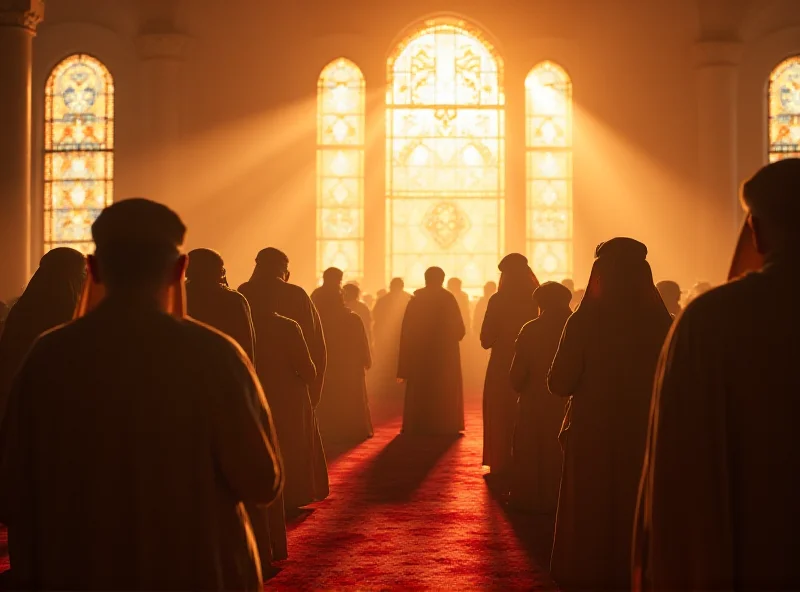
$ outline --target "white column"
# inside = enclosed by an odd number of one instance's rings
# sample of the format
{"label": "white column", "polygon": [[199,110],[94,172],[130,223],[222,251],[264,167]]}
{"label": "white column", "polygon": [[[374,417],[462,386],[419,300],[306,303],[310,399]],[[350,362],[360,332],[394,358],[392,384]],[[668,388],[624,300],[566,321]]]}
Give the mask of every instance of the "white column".
{"label": "white column", "polygon": [[2,107],[0,111],[0,251],[3,255],[3,264],[0,270],[0,299],[7,299],[19,295],[29,279],[30,267],[31,155],[31,107],[32,41],[37,25],[42,21],[44,13],[44,0],[5,0],[0,3],[0,92],[2,96]]}
{"label": "white column", "polygon": [[724,281],[735,243],[739,219],[737,153],[737,103],[738,66],[742,52],[742,43],[727,41],[700,41],[695,46],[695,62],[698,127],[698,178],[700,190],[700,199],[696,206],[697,258],[695,264],[699,279],[706,279],[716,283]]}

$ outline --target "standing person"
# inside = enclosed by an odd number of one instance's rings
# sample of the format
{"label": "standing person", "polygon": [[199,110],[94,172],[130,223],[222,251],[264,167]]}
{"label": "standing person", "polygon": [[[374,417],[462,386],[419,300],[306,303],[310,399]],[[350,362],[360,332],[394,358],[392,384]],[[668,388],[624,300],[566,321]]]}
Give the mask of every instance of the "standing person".
{"label": "standing person", "polygon": [[[176,214],[164,206],[140,198],[116,202],[101,213],[91,228],[97,252],[88,259],[92,276],[81,309],[85,316],[39,338],[17,377],[2,432],[0,456],[0,520],[8,525],[12,589],[141,589],[260,590],[262,585],[257,551],[252,544],[242,503],[269,504],[282,489],[281,464],[273,446],[269,411],[250,363],[228,336],[183,317],[183,273],[187,258],[179,252],[186,229]],[[82,380],[76,379],[75,368],[87,368]]]}
{"label": "standing person", "polygon": [[466,333],[470,335],[471,331],[470,304],[469,295],[462,290],[463,283],[460,278],[453,277],[448,280],[447,286],[447,290],[454,296],[459,307]]}
{"label": "standing person", "polygon": [[404,315],[411,295],[404,290],[404,281],[400,278],[393,278],[390,283],[390,291],[377,300],[372,315],[373,321],[374,354],[375,366],[371,373],[374,385],[373,394],[402,396],[402,387],[396,382],[401,330]]}
{"label": "standing person", "polygon": [[406,384],[406,390],[402,432],[412,434],[426,434],[455,435],[464,430],[464,415],[463,392],[459,344],[465,335],[465,328],[455,297],[443,287],[445,273],[441,268],[431,267],[425,273],[426,287],[416,291],[406,309],[402,325],[397,378]]}
{"label": "standing person", "polygon": [[308,388],[311,410],[306,411],[304,429],[313,439],[313,467],[314,499],[308,502],[325,499],[329,493],[327,465],[314,409],[319,405],[327,364],[327,350],[318,312],[306,292],[298,286],[289,283],[289,260],[286,254],[275,248],[269,247],[259,252],[256,258],[256,265],[250,280],[239,287],[239,291],[246,297],[251,307],[256,335],[257,344],[262,341],[269,343],[268,337],[272,324],[272,316],[276,313],[295,321],[300,327],[316,370],[316,377]]}
{"label": "standing person", "polygon": [[22,295],[8,313],[0,340],[0,418],[1,422],[13,379],[34,342],[39,335],[72,319],[76,309],[86,275],[86,259],[79,251],[65,247],[60,247],[50,251],[41,258],[39,266]]}
{"label": "standing person", "polygon": [[679,315],[682,309],[680,303],[682,292],[680,286],[676,282],[667,280],[659,282],[656,286],[669,313],[675,318]]}
{"label": "standing person", "polygon": [[481,346],[491,353],[485,377],[483,396],[483,422],[484,430],[483,453],[483,465],[490,467],[491,475],[500,481],[503,487],[508,486],[507,479],[511,468],[514,431],[517,415],[517,395],[508,376],[514,354],[514,344],[524,324],[538,316],[538,308],[533,301],[533,294],[539,284],[525,257],[517,253],[512,253],[503,258],[498,267],[501,273],[498,292],[490,298],[480,336]]}
{"label": "standing person", "polygon": [[343,275],[343,271],[334,267],[330,267],[323,272],[323,283],[311,293],[311,299],[314,305],[322,316],[329,310],[338,310],[341,304],[341,298]]}
{"label": "standing person", "polygon": [[349,283],[342,288],[342,294],[345,306],[359,316],[363,324],[369,346],[371,349],[373,345],[372,316],[369,307],[363,302],[359,300],[361,292],[360,288],[357,284]]}
{"label": "standing person", "polygon": [[743,185],[742,200],[748,214],[730,275],[731,281],[693,300],[679,319],[661,356],[652,405],[648,445],[640,494],[634,544],[634,590],[800,590],[800,542],[797,538],[800,452],[796,421],[800,411],[800,375],[796,369],[800,353],[800,312],[795,304],[800,264],[800,241],[797,230],[800,219],[800,159],[787,159],[765,166]]}
{"label": "standing person", "polygon": [[328,346],[329,364],[321,401],[317,411],[324,443],[359,443],[372,436],[373,432],[367,396],[365,371],[371,367],[371,354],[364,325],[361,318],[346,306],[340,294],[338,307],[330,298],[320,315]]}
{"label": "standing person", "polygon": [[658,356],[672,321],[654,285],[645,245],[629,238],[616,238],[598,246],[587,292],[579,308],[568,320],[548,378],[549,389],[554,394],[570,398],[562,430],[564,461],[551,563],[552,576],[563,588],[586,590],[629,589],[631,537],[638,485],[644,455],[649,405]]}
{"label": "standing person", "polygon": [[483,295],[476,304],[473,316],[473,321],[472,326],[476,337],[480,340],[480,334],[487,309],[489,300],[497,291],[497,286],[496,282],[491,281],[485,283],[483,290]]}
{"label": "standing person", "polygon": [[562,453],[558,439],[565,408],[563,401],[550,393],[547,387],[547,375],[554,359],[565,324],[572,313],[570,305],[572,295],[566,286],[553,282],[547,282],[535,290],[533,299],[540,312],[539,317],[524,325],[517,339],[510,375],[513,387],[519,394],[513,449],[513,475],[511,481],[510,504],[517,509],[554,516],[557,507],[562,465]]}

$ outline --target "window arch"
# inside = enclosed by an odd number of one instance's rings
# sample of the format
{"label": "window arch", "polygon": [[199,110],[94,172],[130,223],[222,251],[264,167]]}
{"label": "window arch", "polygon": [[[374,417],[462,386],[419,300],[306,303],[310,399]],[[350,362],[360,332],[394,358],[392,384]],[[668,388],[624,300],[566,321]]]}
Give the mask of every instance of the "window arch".
{"label": "window arch", "polygon": [[769,120],[769,161],[773,162],[790,157],[800,157],[800,56],[792,56],[779,64],[771,73],[768,90]]}
{"label": "window arch", "polygon": [[345,280],[361,280],[363,275],[364,225],[364,149],[365,127],[365,81],[360,69],[352,62],[344,58],[338,58],[322,69],[318,82],[317,163],[317,278],[328,267],[339,267],[344,273]]}
{"label": "window arch", "polygon": [[387,277],[401,276],[412,286],[422,285],[424,269],[437,264],[450,276],[460,276],[465,290],[477,295],[486,281],[496,277],[496,267],[504,248],[504,132],[505,100],[502,82],[502,60],[479,32],[470,29],[461,21],[439,19],[426,22],[425,27],[403,40],[388,61],[387,110],[387,177],[386,181],[387,217]]}
{"label": "window arch", "polygon": [[74,54],[64,59],[53,68],[46,84],[45,93],[44,164],[44,251],[61,246],[69,246],[88,254],[92,250],[91,225],[102,210],[113,202],[114,86],[112,77],[106,66],[94,57],[84,54]]}
{"label": "window arch", "polygon": [[553,62],[545,61],[534,67],[526,78],[526,105],[527,237],[529,261],[541,281],[560,280],[573,277],[572,233],[572,83],[565,70]]}

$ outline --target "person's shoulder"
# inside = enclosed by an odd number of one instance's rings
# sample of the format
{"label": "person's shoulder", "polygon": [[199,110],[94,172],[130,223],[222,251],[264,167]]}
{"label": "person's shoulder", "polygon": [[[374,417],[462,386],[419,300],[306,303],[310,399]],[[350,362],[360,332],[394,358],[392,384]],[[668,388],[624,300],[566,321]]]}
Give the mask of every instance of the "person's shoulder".
{"label": "person's shoulder", "polygon": [[692,300],[684,309],[677,319],[685,323],[690,321],[699,322],[703,320],[728,319],[741,314],[743,306],[751,306],[757,302],[753,302],[765,286],[767,281],[761,272],[754,272],[714,288]]}
{"label": "person's shoulder", "polygon": [[187,317],[175,320],[187,342],[195,345],[207,353],[210,358],[219,357],[221,359],[234,357],[246,358],[246,356],[236,341],[222,332],[207,324],[192,318]]}
{"label": "person's shoulder", "polygon": [[279,330],[287,332],[292,332],[300,330],[300,325],[294,320],[288,317],[275,313],[273,313],[270,318],[270,322]]}
{"label": "person's shoulder", "polygon": [[241,291],[233,289],[227,286],[220,286],[223,297],[233,302],[248,303],[247,299]]}
{"label": "person's shoulder", "polygon": [[28,356],[29,361],[37,358],[41,355],[47,356],[60,350],[71,350],[76,348],[76,344],[85,339],[91,338],[91,329],[84,318],[80,318],[54,327],[46,331],[36,338],[32,346]]}

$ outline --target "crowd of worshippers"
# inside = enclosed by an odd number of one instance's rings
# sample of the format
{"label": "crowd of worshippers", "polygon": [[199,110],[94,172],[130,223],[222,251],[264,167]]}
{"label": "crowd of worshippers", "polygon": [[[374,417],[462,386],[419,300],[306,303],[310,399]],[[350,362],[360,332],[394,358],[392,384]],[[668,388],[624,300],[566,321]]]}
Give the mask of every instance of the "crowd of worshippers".
{"label": "crowd of worshippers", "polygon": [[425,287],[409,295],[399,277],[372,303],[334,267],[310,296],[290,281],[288,256],[273,247],[258,252],[252,277],[235,291],[228,287],[222,257],[208,248],[181,254],[186,227],[166,206],[136,197],[105,208],[91,228],[96,252],[87,258],[69,247],[50,250],[6,318],[0,339],[0,521],[7,526],[11,569],[2,576],[11,589],[259,589],[277,561],[287,557],[286,517],[329,495],[325,447],[336,442],[360,442],[373,435],[365,376],[368,369],[404,394],[403,433],[411,437],[458,434],[465,429],[461,341],[471,333],[490,354],[483,389],[484,451],[487,479],[513,509],[556,519],[550,567],[554,579],[566,590],[771,590],[800,588],[799,485],[800,445],[794,431],[800,406],[800,376],[793,367],[800,356],[800,313],[792,300],[800,281],[800,160],[788,159],[764,167],[741,187],[747,220],[735,252],[727,285],[697,287],[682,312],[682,292],[674,281],[655,286],[644,243],[619,237],[598,245],[587,289],[579,294],[569,282],[540,284],[524,255],[510,254],[499,263],[499,284],[489,284],[473,311],[462,287],[434,266],[425,272]]}

